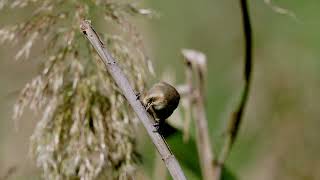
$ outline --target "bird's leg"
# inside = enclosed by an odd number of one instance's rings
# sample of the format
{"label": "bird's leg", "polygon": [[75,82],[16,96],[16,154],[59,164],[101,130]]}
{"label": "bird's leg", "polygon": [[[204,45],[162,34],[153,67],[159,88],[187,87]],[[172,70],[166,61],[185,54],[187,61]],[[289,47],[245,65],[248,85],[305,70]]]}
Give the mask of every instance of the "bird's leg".
{"label": "bird's leg", "polygon": [[149,111],[149,108],[154,118],[156,118],[156,114],[153,108],[152,107],[153,103],[148,103],[146,107],[146,110]]}
{"label": "bird's leg", "polygon": [[155,121],[156,122],[152,125],[155,127],[155,131],[153,132],[159,132],[160,126],[161,126],[161,122],[156,113],[152,105],[152,103],[150,103],[146,108],[149,113],[150,111],[150,114],[154,117]]}
{"label": "bird's leg", "polygon": [[155,120],[155,123],[153,125],[155,128],[156,129],[152,132],[156,132],[161,133],[161,128],[163,124],[164,120],[163,123],[160,118],[159,119],[153,107],[153,103],[151,102],[152,103],[148,103],[146,107],[146,110],[152,115]]}

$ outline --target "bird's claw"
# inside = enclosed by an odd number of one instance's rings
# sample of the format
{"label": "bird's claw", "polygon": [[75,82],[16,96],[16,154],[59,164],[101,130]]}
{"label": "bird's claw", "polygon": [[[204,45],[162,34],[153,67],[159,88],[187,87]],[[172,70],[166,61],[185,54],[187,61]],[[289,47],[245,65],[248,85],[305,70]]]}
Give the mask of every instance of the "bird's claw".
{"label": "bird's claw", "polygon": [[158,132],[159,134],[160,127],[160,123],[156,122],[158,123],[153,124],[153,125],[155,129],[153,132]]}
{"label": "bird's claw", "polygon": [[151,107],[153,104],[152,103],[148,103],[146,108],[147,112]]}
{"label": "bird's claw", "polygon": [[142,93],[138,92],[134,94],[136,95],[136,100],[139,100],[141,96],[141,94]]}

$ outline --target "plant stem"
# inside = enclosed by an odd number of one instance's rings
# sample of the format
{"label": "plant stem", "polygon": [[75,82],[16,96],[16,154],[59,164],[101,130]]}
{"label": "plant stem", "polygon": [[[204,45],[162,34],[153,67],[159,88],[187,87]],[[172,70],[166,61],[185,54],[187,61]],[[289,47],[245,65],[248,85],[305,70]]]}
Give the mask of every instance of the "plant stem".
{"label": "plant stem", "polygon": [[[206,65],[206,60],[205,55],[199,52],[192,50],[183,50],[183,54],[185,58],[186,62],[186,83],[190,90],[189,96],[187,97],[189,102],[189,107],[194,106],[193,117],[195,121],[196,137],[197,147],[199,159],[201,167],[202,178],[205,180],[210,180],[215,179],[215,174],[213,161],[214,159],[214,153],[212,149],[211,143],[208,130],[208,125],[205,108],[205,72],[204,68]],[[196,76],[195,74],[196,79],[192,78],[193,70],[195,70]],[[195,79],[198,84],[195,86],[193,85]]]}
{"label": "plant stem", "polygon": [[204,101],[203,96],[201,92],[199,92],[196,98],[194,116],[196,128],[197,147],[198,149],[199,157],[201,164],[202,175],[204,180],[209,180],[214,179],[215,173],[214,175],[213,162],[214,157],[213,152],[211,146],[208,130],[208,126],[207,121],[204,104]]}
{"label": "plant stem", "polygon": [[237,137],[241,123],[243,115],[248,99],[252,76],[253,62],[252,63],[253,46],[252,28],[251,26],[249,12],[247,2],[246,0],[240,0],[241,10],[242,15],[243,27],[245,43],[245,47],[244,70],[244,77],[245,83],[244,87],[239,104],[233,112],[230,119],[228,127],[226,136],[227,136],[218,161],[216,167],[217,167],[217,171],[221,172],[221,170],[232,147]]}
{"label": "plant stem", "polygon": [[147,112],[144,107],[141,103],[137,98],[135,93],[128,80],[122,71],[117,64],[115,60],[104,46],[103,42],[101,40],[98,35],[91,26],[90,22],[86,20],[82,20],[80,26],[81,30],[92,45],[99,55],[107,70],[113,78],[118,86],[122,91],[123,95],[124,95],[142,123],[146,129],[150,137],[157,149],[161,157],[169,171],[171,175],[174,180],[186,180],[185,176],[179,164],[174,155],[173,155],[163,137],[157,132],[155,132],[155,128],[153,125],[155,121]]}

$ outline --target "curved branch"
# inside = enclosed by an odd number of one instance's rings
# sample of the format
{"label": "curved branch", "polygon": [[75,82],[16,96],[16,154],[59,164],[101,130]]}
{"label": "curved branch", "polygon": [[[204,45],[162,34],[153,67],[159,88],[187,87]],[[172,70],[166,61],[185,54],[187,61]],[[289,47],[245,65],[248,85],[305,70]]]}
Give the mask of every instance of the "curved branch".
{"label": "curved branch", "polygon": [[240,0],[242,17],[245,42],[245,47],[244,70],[244,78],[245,82],[241,97],[240,102],[232,114],[228,127],[226,136],[227,136],[218,161],[217,164],[219,171],[220,171],[237,137],[241,123],[243,115],[248,99],[249,95],[252,76],[253,62],[252,58],[253,54],[253,43],[252,30],[248,8],[247,1],[245,0]]}

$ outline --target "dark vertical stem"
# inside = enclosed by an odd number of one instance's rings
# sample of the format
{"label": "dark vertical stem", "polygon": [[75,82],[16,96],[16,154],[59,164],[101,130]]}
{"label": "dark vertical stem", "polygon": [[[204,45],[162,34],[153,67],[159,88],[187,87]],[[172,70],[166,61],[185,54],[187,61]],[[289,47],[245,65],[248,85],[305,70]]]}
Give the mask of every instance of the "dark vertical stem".
{"label": "dark vertical stem", "polygon": [[219,158],[217,166],[220,171],[237,137],[241,123],[243,115],[248,99],[249,95],[252,76],[253,62],[252,63],[253,49],[253,43],[252,30],[249,13],[247,1],[245,0],[240,0],[241,9],[243,25],[244,39],[245,47],[244,70],[244,78],[245,82],[241,97],[240,102],[232,114],[228,127],[227,132],[227,136]]}

